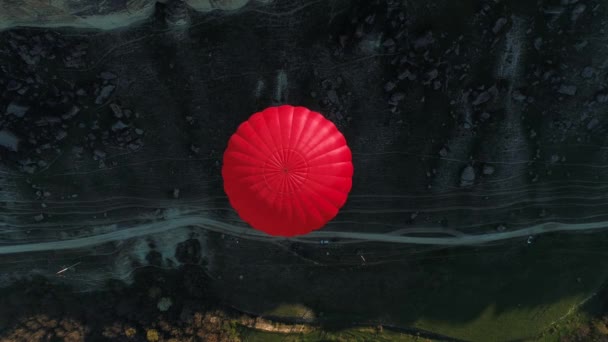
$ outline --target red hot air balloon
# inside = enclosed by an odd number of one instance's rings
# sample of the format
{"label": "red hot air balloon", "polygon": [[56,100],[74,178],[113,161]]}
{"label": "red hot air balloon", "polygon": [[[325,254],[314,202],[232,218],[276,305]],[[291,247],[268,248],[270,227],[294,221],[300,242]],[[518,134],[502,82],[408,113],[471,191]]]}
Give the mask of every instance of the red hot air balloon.
{"label": "red hot air balloon", "polygon": [[253,115],[239,126],[236,132],[230,139],[224,155],[222,171],[225,191],[231,204],[242,219],[254,228],[276,236],[292,236],[305,234],[322,227],[337,215],[338,211],[345,203],[352,184],[353,169],[351,152],[344,137],[332,122],[321,115],[306,108],[284,105],[276,107],[270,107]]}

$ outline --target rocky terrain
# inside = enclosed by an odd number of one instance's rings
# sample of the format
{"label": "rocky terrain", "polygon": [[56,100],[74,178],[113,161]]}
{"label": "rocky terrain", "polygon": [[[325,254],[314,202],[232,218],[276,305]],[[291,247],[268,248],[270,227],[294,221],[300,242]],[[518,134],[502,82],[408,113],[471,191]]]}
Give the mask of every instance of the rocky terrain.
{"label": "rocky terrain", "polygon": [[[266,317],[286,303],[305,306],[319,324],[383,324],[467,340],[483,340],[480,335],[514,340],[535,336],[593,300],[605,280],[606,175],[606,129],[608,102],[605,53],[606,4],[601,1],[376,1],[174,1],[1,1],[0,5],[0,126],[0,284],[4,287],[1,335],[36,333],[38,337],[123,336],[134,329],[141,340],[153,328],[159,339],[196,339],[192,319],[211,320],[207,313],[228,308]],[[220,170],[225,144],[238,125],[256,111],[282,103],[302,105],[325,114],[344,134],[353,152],[355,171],[352,193],[340,215],[320,232],[296,239],[276,240],[250,230],[232,211],[223,191]]]}

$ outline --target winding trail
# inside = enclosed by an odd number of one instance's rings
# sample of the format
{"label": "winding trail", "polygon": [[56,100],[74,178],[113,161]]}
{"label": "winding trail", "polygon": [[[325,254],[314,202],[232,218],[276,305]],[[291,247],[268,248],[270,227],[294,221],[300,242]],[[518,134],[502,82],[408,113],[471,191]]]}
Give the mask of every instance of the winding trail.
{"label": "winding trail", "polygon": [[[284,239],[279,237],[273,237],[248,227],[241,227],[212,219],[198,216],[172,218],[167,220],[141,224],[133,228],[119,230],[92,236],[56,241],[10,245],[0,246],[0,255],[33,252],[40,252],[54,250],[60,250],[79,249],[116,241],[120,241],[163,232],[187,226],[194,227],[235,236],[240,238],[267,241],[274,241]],[[296,238],[297,242],[318,244],[320,239],[327,239],[336,238],[350,241],[341,242],[374,242],[447,246],[459,246],[474,245],[553,232],[576,231],[589,231],[598,230],[608,227],[608,222],[597,222],[572,224],[556,222],[547,222],[512,231],[496,232],[486,234],[439,237],[419,237],[395,235],[395,232],[382,234],[372,233],[325,231],[318,231]],[[417,232],[437,233],[437,228],[428,228],[428,230],[421,228]]]}

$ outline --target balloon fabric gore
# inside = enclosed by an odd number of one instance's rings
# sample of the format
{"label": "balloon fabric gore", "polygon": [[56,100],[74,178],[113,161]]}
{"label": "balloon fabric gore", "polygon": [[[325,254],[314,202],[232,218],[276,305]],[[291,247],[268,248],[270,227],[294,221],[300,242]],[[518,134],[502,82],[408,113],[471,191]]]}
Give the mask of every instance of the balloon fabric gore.
{"label": "balloon fabric gore", "polygon": [[345,203],[352,186],[353,165],[351,152],[344,137],[333,123],[321,115],[306,108],[284,105],[269,108],[254,114],[246,121],[242,123],[231,137],[224,155],[222,170],[225,191],[231,204],[242,219],[254,228],[275,236],[289,236],[302,235],[322,227],[337,215],[338,211]]}

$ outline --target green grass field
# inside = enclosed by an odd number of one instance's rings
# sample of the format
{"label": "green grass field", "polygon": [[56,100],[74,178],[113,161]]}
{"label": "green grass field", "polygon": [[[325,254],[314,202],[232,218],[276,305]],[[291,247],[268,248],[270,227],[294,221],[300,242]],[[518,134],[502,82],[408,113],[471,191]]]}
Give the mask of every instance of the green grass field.
{"label": "green grass field", "polygon": [[[328,337],[318,336],[321,332],[290,337],[313,341],[349,336],[364,341],[383,340],[384,334],[369,336],[357,330],[340,331],[353,321],[366,321],[417,329],[468,341],[504,341],[541,339],[545,341],[557,340],[557,335],[547,332],[551,326],[559,326],[577,315],[584,315],[587,305],[579,307],[584,302],[591,303],[595,300],[594,293],[600,289],[608,275],[608,252],[604,250],[608,242],[608,234],[562,234],[542,237],[529,246],[523,241],[511,241],[495,246],[453,249],[436,258],[413,256],[419,259],[417,273],[398,274],[393,266],[369,268],[359,274],[353,273],[346,283],[339,279],[347,275],[321,270],[314,276],[337,281],[336,286],[345,295],[341,298],[338,290],[326,293],[313,287],[302,291],[298,301],[287,302],[279,293],[258,289],[266,302],[276,304],[259,311],[267,315],[289,318],[313,315],[323,320],[335,333],[324,332]],[[374,286],[361,286],[361,282],[374,275],[389,283],[379,290]],[[389,337],[411,341],[412,336]],[[248,301],[248,309],[255,308],[256,304]],[[275,334],[269,334],[267,341]]]}

